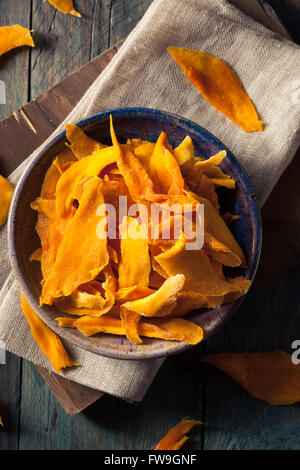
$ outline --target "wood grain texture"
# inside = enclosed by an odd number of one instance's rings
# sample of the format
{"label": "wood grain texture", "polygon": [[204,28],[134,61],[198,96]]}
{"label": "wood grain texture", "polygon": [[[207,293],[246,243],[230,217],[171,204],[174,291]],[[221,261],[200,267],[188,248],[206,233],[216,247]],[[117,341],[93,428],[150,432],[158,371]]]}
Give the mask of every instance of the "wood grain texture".
{"label": "wood grain texture", "polygon": [[[205,430],[204,449],[265,449],[300,449],[300,408],[299,404],[288,406],[272,407],[264,402],[253,398],[244,391],[239,385],[219,371],[211,366],[206,366],[207,373],[206,386]],[[258,291],[248,295],[239,313],[207,342],[207,352],[259,352],[280,349],[292,354],[291,344],[295,339],[299,339],[300,325],[300,297],[299,292],[300,262],[298,264]]]}

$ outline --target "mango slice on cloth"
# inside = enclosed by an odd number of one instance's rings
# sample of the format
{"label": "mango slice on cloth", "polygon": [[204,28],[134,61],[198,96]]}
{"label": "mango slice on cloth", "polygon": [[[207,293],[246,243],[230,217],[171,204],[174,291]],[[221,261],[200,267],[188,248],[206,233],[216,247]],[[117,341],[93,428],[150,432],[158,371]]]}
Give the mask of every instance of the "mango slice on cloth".
{"label": "mango slice on cloth", "polygon": [[71,143],[67,145],[72,151],[78,160],[91,155],[98,150],[106,147],[102,144],[89,137],[80,127],[73,124],[66,124],[66,133],[67,139]]}
{"label": "mango slice on cloth", "polygon": [[29,46],[34,47],[34,42],[31,35],[30,30],[21,26],[17,24],[10,26],[0,26],[0,56],[13,49],[22,46]]}
{"label": "mango slice on cloth", "polygon": [[70,14],[77,17],[81,18],[82,16],[80,13],[75,10],[73,0],[48,0],[48,2],[58,10],[66,14]]}
{"label": "mango slice on cloth", "polygon": [[[149,278],[151,267],[148,245],[147,239],[141,230],[141,228],[137,220],[130,217],[124,217],[120,229],[123,236],[121,239],[121,257],[118,269],[119,274],[118,283],[119,289],[126,287],[138,286],[147,288],[149,284]],[[135,236],[130,235],[130,231],[133,231]]]}
{"label": "mango slice on cloth", "polygon": [[[138,326],[138,334],[145,337],[165,339],[175,341],[181,341],[195,345],[202,341],[203,337],[203,331],[201,327],[196,324],[181,318],[158,318],[149,320],[141,319]],[[126,336],[126,332],[122,324],[121,319],[108,314],[97,318],[93,318],[86,315],[79,318],[61,317],[56,318],[58,325],[62,327],[75,328],[86,336],[91,336],[101,332],[106,333]]]}
{"label": "mango slice on cloth", "polygon": [[176,450],[180,449],[185,442],[190,438],[184,434],[188,433],[195,425],[204,424],[198,420],[192,420],[185,417],[174,427],[168,431],[168,432],[159,442],[156,446],[154,450]]}
{"label": "mango slice on cloth", "polygon": [[108,264],[109,260],[106,237],[100,239],[97,233],[97,224],[107,216],[97,216],[97,210],[100,204],[104,204],[103,188],[103,184],[100,178],[94,177],[86,182],[78,210],[67,226],[60,245],[59,245],[56,259],[50,274],[43,287],[41,298],[41,305],[44,303],[52,303],[50,298],[56,298],[70,295],[75,291],[77,287],[94,279],[99,272]]}
{"label": "mango slice on cloth", "polygon": [[62,344],[60,338],[45,324],[42,321],[31,307],[22,293],[21,298],[21,304],[23,312],[30,326],[32,335],[38,345],[42,351],[49,359],[55,371],[58,373],[64,368],[68,367],[77,366],[78,364],[72,360]]}
{"label": "mango slice on cloth", "polygon": [[251,395],[256,398],[265,401],[271,405],[288,405],[300,401],[300,365],[293,364],[291,356],[285,352],[276,349],[276,351],[257,353],[226,353],[210,354],[205,357],[204,361],[220,369],[235,380]]}
{"label": "mango slice on cloth", "polygon": [[200,51],[174,47],[169,47],[168,50],[175,61],[183,70],[185,74],[196,88],[200,91],[204,98],[213,106],[228,117],[232,121],[240,126],[246,132],[259,131],[263,131],[263,124],[258,116],[254,105],[245,91],[241,82],[234,71],[223,61],[217,57],[212,56]]}
{"label": "mango slice on cloth", "polygon": [[14,187],[5,178],[0,175],[0,227],[5,224],[7,220],[11,201],[14,190]]}

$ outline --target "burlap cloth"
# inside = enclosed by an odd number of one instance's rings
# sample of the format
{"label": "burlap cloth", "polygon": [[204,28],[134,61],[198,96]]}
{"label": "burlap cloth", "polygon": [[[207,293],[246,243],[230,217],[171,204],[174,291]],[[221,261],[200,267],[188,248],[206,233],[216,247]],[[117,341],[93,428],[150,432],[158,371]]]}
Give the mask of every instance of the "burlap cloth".
{"label": "burlap cloth", "polygon": [[[281,174],[291,160],[299,144],[299,127],[300,109],[295,88],[300,77],[300,50],[295,44],[283,39],[250,19],[224,0],[155,0],[143,18],[128,38],[119,52],[105,70],[96,80],[66,120],[70,123],[104,109],[127,106],[139,106],[157,108],[184,116],[207,128],[229,147],[247,171],[262,205]],[[198,49],[224,59],[237,73],[257,108],[259,114],[265,125],[264,132],[246,133],[207,103],[186,78],[167,52],[167,46],[179,46]],[[80,367],[66,370],[62,375],[80,383],[129,400],[141,401],[163,360],[123,361],[101,357],[76,347],[65,341],[65,345]],[[19,287],[11,272],[7,251],[6,232],[5,227],[0,234],[0,254],[1,258],[0,275],[0,338],[5,342],[7,350],[51,370],[51,365],[41,352],[32,338],[27,324],[21,312]],[[10,180],[15,184],[29,161],[39,152],[40,147],[12,174]],[[63,123],[47,141],[64,127]]]}

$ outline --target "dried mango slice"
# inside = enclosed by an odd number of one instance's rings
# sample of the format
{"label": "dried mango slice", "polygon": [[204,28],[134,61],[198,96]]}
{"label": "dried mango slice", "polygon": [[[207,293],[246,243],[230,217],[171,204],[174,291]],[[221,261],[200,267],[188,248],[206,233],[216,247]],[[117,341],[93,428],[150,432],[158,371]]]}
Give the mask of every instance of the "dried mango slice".
{"label": "dried mango slice", "polygon": [[169,315],[176,306],[177,304],[177,298],[179,293],[182,289],[185,282],[185,277],[181,274],[177,274],[177,275],[169,277],[157,291],[150,295],[144,298],[124,303],[122,308],[138,313],[143,316],[152,317],[161,317]]}
{"label": "dried mango slice", "polygon": [[98,150],[105,148],[105,146],[97,141],[89,137],[80,127],[73,124],[66,124],[66,136],[70,144],[65,144],[70,148],[77,159],[79,160],[86,157],[91,155]]}
{"label": "dried mango slice", "polygon": [[228,353],[210,354],[205,357],[204,361],[220,369],[240,384],[249,394],[258,399],[264,400],[271,405],[288,405],[300,401],[300,365],[293,364],[291,356],[285,352],[276,349],[276,351],[259,353]]}
{"label": "dried mango slice", "polygon": [[37,261],[41,262],[42,254],[42,248],[39,248],[35,250],[30,256],[29,260],[32,261]]}
{"label": "dried mango slice", "polygon": [[165,132],[162,132],[158,139],[149,163],[149,174],[154,183],[156,193],[161,194],[179,195],[183,193],[184,181],[178,164],[176,159],[168,148],[167,136]]}
{"label": "dried mango slice", "polygon": [[34,42],[29,29],[23,27],[17,24],[10,26],[0,26],[0,56],[13,49],[22,46],[29,46],[34,47]]}
{"label": "dried mango slice", "polygon": [[49,3],[57,9],[62,12],[66,14],[70,14],[77,17],[81,18],[83,16],[78,12],[76,11],[74,7],[73,0],[48,0]]}
{"label": "dried mango slice", "polygon": [[127,339],[133,343],[137,344],[141,344],[143,342],[142,341],[138,333],[139,325],[139,323],[141,319],[141,315],[135,312],[130,311],[126,309],[121,308],[120,311],[120,315],[122,323],[122,327],[124,328],[126,335]]}
{"label": "dried mango slice", "polygon": [[204,424],[198,420],[192,420],[185,417],[162,438],[156,446],[154,450],[176,450],[180,449],[185,442],[190,438],[184,434],[188,433],[195,425]]}
{"label": "dried mango slice", "polygon": [[178,65],[180,65],[186,75],[192,83],[201,93],[206,100],[219,111],[226,115],[232,121],[237,124],[246,132],[259,131],[263,131],[263,123],[259,119],[253,103],[245,91],[241,82],[235,73],[225,62],[218,58],[211,56],[200,51],[174,47],[169,47],[168,50],[171,55]]}
{"label": "dried mango slice", "polygon": [[[196,324],[180,318],[158,318],[145,321],[143,318],[139,323],[138,328],[138,334],[145,337],[165,339],[168,340],[180,341],[195,345],[202,341],[203,337],[203,331],[201,327]],[[68,318],[62,317],[56,318],[58,325],[62,327],[77,328],[83,335],[90,336],[100,333],[106,333],[126,336],[125,330],[120,319],[110,315],[104,315],[98,318],[92,318],[88,316],[83,316],[77,319]]]}
{"label": "dried mango slice", "polygon": [[151,294],[155,292],[154,290],[147,287],[142,287],[138,285],[134,285],[136,286],[120,288],[116,293],[116,300],[117,302],[122,303],[129,301],[140,299],[146,297]]}
{"label": "dried mango slice", "polygon": [[226,266],[235,267],[240,266],[242,261],[238,255],[234,253],[226,246],[212,235],[206,232],[205,231],[204,238],[204,246],[206,253],[213,257],[217,261]]}
{"label": "dried mango slice", "polygon": [[199,203],[204,204],[204,225],[205,231],[211,234],[218,240],[226,246],[241,259],[242,262],[241,267],[246,265],[245,258],[242,250],[227,226],[225,222],[218,212],[213,206],[207,199],[192,193]]}
{"label": "dried mango slice", "polygon": [[189,161],[194,157],[194,148],[192,140],[190,136],[186,136],[184,140],[179,144],[179,146],[173,149],[172,152],[177,161],[180,166],[183,165]]}
{"label": "dried mango slice", "polygon": [[104,237],[100,240],[97,233],[97,226],[106,216],[97,216],[97,210],[100,204],[104,204],[103,188],[103,184],[99,177],[93,177],[85,184],[83,195],[80,201],[80,205],[74,216],[67,226],[60,245],[58,249],[56,259],[50,274],[43,287],[40,303],[52,303],[50,298],[56,298],[70,295],[75,291],[77,287],[94,279],[99,272],[108,264],[109,260],[107,249],[107,239]]}
{"label": "dried mango slice", "polygon": [[221,296],[238,289],[218,277],[215,272],[208,257],[203,250],[186,250],[186,238],[183,233],[182,235],[170,249],[156,256],[155,259],[166,273],[170,276],[173,276],[180,273],[185,276],[185,280],[184,289],[200,293],[200,294],[208,296]]}
{"label": "dried mango slice", "polygon": [[9,210],[10,204],[14,190],[14,188],[5,178],[0,175],[0,227],[5,224],[6,221],[8,217]]}
{"label": "dried mango slice", "polygon": [[[119,288],[137,286],[144,287],[148,287],[149,283],[149,278],[151,267],[148,245],[147,240],[141,231],[141,228],[137,220],[130,217],[124,217],[122,224],[120,227],[120,232],[123,238],[121,240],[121,257],[118,269],[119,274],[118,283]],[[138,238],[130,236],[131,229],[138,235],[141,234]]]}
{"label": "dried mango slice", "polygon": [[118,141],[114,130],[112,116],[110,122],[111,137],[114,147],[117,152],[117,165],[124,179],[126,185],[133,200],[137,202],[144,200],[156,200],[160,198],[155,192],[153,182],[139,160],[130,150],[127,146],[121,146]]}
{"label": "dried mango slice", "polygon": [[116,153],[114,147],[109,147],[98,150],[94,153],[76,162],[66,171],[60,176],[56,189],[56,212],[58,218],[67,218],[72,210],[72,206],[74,199],[80,198],[82,191],[84,182],[89,178],[99,175],[102,170],[107,166],[115,162],[116,162]]}
{"label": "dried mango slice", "polygon": [[48,358],[52,364],[54,369],[58,374],[63,368],[77,366],[78,364],[72,360],[62,344],[59,338],[48,326],[43,323],[29,304],[23,294],[21,296],[21,303],[23,312],[30,326],[32,335],[42,351]]}

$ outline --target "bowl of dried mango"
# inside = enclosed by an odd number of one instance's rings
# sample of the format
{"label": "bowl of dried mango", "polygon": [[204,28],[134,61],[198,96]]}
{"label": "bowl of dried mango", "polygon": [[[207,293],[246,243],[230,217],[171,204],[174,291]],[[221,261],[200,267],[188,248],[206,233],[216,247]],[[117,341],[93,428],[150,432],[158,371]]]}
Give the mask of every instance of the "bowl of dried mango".
{"label": "bowl of dried mango", "polygon": [[249,180],[232,154],[223,144],[202,127],[181,117],[157,110],[142,108],[123,108],[100,113],[75,124],[70,123],[28,166],[15,191],[9,218],[9,246],[12,265],[28,303],[42,321],[62,338],[95,353],[115,358],[138,359],[161,357],[177,353],[198,344],[212,334],[237,308],[250,287],[258,265],[261,243],[261,226],[259,210]]}

